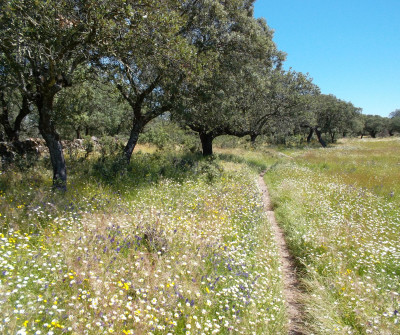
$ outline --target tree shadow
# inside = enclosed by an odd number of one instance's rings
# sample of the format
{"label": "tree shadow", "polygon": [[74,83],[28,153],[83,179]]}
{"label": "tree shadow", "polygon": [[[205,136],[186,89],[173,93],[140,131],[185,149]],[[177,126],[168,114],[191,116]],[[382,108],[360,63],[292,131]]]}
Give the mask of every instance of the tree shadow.
{"label": "tree shadow", "polygon": [[163,179],[169,179],[175,181],[182,182],[188,179],[195,179],[208,172],[204,168],[210,161],[198,153],[178,153],[174,152],[168,153],[139,153],[133,155],[129,164],[124,159],[119,156],[109,156],[96,159],[86,163],[84,169],[77,173],[82,173],[88,177],[93,178],[97,181],[114,189],[130,187],[137,189],[144,187],[148,187],[157,183]]}

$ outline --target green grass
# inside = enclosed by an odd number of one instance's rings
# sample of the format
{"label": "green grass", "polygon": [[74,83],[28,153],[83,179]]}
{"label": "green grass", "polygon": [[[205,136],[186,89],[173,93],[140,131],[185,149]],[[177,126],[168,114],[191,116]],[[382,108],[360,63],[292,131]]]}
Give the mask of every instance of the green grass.
{"label": "green grass", "polygon": [[326,150],[322,149],[291,150],[286,152],[292,158],[277,164],[267,173],[266,178],[271,190],[277,216],[286,233],[289,246],[297,260],[306,291],[304,302],[311,334],[400,334],[400,329],[398,312],[400,307],[400,256],[399,239],[400,233],[399,184],[400,168],[398,154],[400,150],[400,143],[398,139],[386,139],[384,140],[350,140]]}
{"label": "green grass", "polygon": [[324,150],[315,150],[289,151],[288,153],[300,164],[306,164],[309,168],[319,169],[332,176],[340,176],[346,184],[353,184],[357,187],[363,187],[376,194],[385,197],[390,201],[400,202],[400,183],[396,181],[400,178],[400,159],[399,155],[400,149],[400,138],[387,138],[385,139],[352,139],[339,141],[339,144]]}
{"label": "green grass", "polygon": [[266,180],[269,185],[277,217],[285,231],[289,246],[296,259],[304,290],[303,302],[309,334],[399,334],[400,253],[399,249],[400,211],[399,207],[400,145],[398,139],[378,140],[347,140],[325,150],[321,148],[287,149],[281,152],[270,149],[217,148],[215,157],[207,160],[196,154],[153,151],[151,147],[134,155],[130,166],[123,166],[114,158],[94,154],[86,161],[78,155],[68,158],[69,188],[66,194],[52,193],[48,160],[42,160],[37,166],[22,171],[16,167],[0,174],[0,334],[24,334],[130,334],[287,334],[287,322],[277,248],[261,205],[261,196],[256,184],[257,174],[267,168]]}
{"label": "green grass", "polygon": [[51,188],[50,172],[41,165],[22,172],[16,169],[0,173],[1,192],[0,279],[0,334],[21,334],[149,334],[285,334],[287,325],[277,251],[270,228],[262,209],[260,195],[256,185],[256,172],[245,164],[232,160],[207,160],[195,155],[150,153],[134,154],[130,167],[122,167],[112,158],[69,161],[69,188],[66,194],[52,193]]}

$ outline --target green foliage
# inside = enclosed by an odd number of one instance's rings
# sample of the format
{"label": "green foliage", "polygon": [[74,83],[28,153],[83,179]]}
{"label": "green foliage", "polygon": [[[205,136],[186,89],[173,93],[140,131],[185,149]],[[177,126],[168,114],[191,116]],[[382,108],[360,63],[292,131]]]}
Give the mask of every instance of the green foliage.
{"label": "green foliage", "polygon": [[114,137],[110,136],[102,136],[99,140],[99,149],[102,157],[104,158],[108,156],[116,155],[120,155],[121,156],[123,148],[123,145],[122,140],[115,136]]}
{"label": "green foliage", "polygon": [[223,170],[216,160],[215,158],[207,158],[204,160],[200,161],[200,162],[196,167],[195,172],[204,176],[205,180],[209,183],[213,183],[218,177],[219,179],[221,175]]}
{"label": "green foliage", "polygon": [[249,127],[253,135],[258,136],[263,134],[274,135],[277,137],[284,137],[293,135],[301,126],[309,121],[310,117],[310,105],[311,101],[319,92],[318,87],[312,83],[312,79],[307,75],[292,70],[284,71],[279,67],[267,73],[263,89],[252,106],[248,117]]}
{"label": "green foliage", "polygon": [[388,125],[389,134],[392,136],[395,133],[400,133],[400,109],[396,109],[396,110],[392,112],[389,116]]}
{"label": "green foliage", "polygon": [[322,133],[328,134],[331,143],[334,143],[338,138],[343,137],[349,134],[355,134],[359,133],[362,126],[362,120],[361,109],[354,107],[352,103],[343,101],[337,98],[333,95],[327,95],[321,94],[313,98],[312,105],[315,115],[314,125],[320,129]]}
{"label": "green foliage", "polygon": [[[241,136],[249,134],[250,130],[246,120],[250,108],[256,109],[255,105],[260,101],[254,98],[266,88],[265,84],[269,79],[265,77],[272,67],[279,67],[284,57],[283,53],[279,52],[272,40],[272,32],[264,20],[256,20],[251,16],[252,3],[247,6],[235,6],[242,1],[235,1],[220,6],[219,11],[209,10],[211,15],[208,19],[212,21],[208,26],[202,27],[196,33],[194,46],[200,51],[205,50],[215,52],[217,57],[214,62],[208,63],[211,75],[205,77],[203,81],[189,85],[183,100],[183,110],[177,117],[181,122],[200,134],[204,141],[203,145],[209,145],[212,140],[218,136],[227,134]],[[203,151],[207,155],[209,150],[203,147]],[[214,2],[209,2],[207,6],[212,6]]]}
{"label": "green foliage", "polygon": [[151,127],[141,135],[139,142],[140,143],[146,143],[155,145],[159,150],[163,150],[166,146],[170,146],[172,142],[169,135],[164,127]]}
{"label": "green foliage", "polygon": [[88,158],[91,152],[92,153],[94,150],[94,144],[90,136],[85,136],[83,140],[83,148],[85,151],[85,158]]}
{"label": "green foliage", "polygon": [[102,82],[91,75],[88,69],[83,68],[76,72],[74,78],[77,83],[73,86],[65,89],[57,95],[54,107],[54,117],[55,123],[60,132],[65,139],[81,138],[84,136],[114,136],[129,129],[128,124],[131,119],[128,112],[130,107],[125,101],[121,101],[120,93],[111,84]]}
{"label": "green foliage", "polygon": [[364,127],[363,132],[368,134],[373,138],[374,138],[385,130],[387,125],[386,120],[385,118],[378,115],[364,115]]}
{"label": "green foliage", "polygon": [[158,120],[156,119],[147,126],[139,139],[139,143],[143,143],[152,144],[156,146],[159,150],[171,150],[180,149],[194,153],[199,150],[199,146],[198,139],[193,132],[187,129],[186,130],[180,127],[176,124],[170,121]]}

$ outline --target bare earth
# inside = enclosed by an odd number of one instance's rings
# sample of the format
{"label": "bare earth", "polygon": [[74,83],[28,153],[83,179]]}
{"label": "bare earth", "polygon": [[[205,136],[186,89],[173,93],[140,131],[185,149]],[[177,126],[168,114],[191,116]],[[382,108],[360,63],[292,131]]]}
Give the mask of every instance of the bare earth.
{"label": "bare earth", "polygon": [[286,300],[288,317],[289,319],[288,334],[293,335],[302,335],[306,334],[302,329],[304,328],[303,317],[303,313],[299,303],[301,294],[299,287],[299,282],[296,275],[296,268],[294,264],[293,258],[289,252],[288,248],[285,241],[282,229],[278,226],[271,203],[269,193],[263,178],[265,172],[260,175],[258,180],[259,186],[263,194],[263,200],[265,211],[274,233],[276,243],[279,249],[280,259],[283,276],[284,289],[283,292],[285,300]]}

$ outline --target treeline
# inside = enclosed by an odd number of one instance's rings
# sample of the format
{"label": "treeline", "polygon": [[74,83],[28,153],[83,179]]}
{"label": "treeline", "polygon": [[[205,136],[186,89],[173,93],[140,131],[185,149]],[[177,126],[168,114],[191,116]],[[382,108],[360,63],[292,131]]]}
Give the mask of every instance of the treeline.
{"label": "treeline", "polygon": [[283,136],[303,133],[309,142],[314,133],[322,145],[327,145],[321,134],[326,134],[332,143],[339,136],[370,134],[373,138],[386,128],[390,135],[399,130],[399,112],[395,111],[390,119],[361,115],[361,109],[332,95],[322,95],[309,76],[293,70],[284,70],[285,53],[277,49],[273,39],[273,33],[264,19],[255,19],[253,13],[254,0],[140,0],[35,0],[13,0],[0,3],[0,70],[1,136],[7,141],[18,141],[21,130],[40,133],[48,146],[53,172],[53,184],[55,188],[66,189],[67,171],[61,139],[79,138],[84,135],[106,135],[127,134],[128,138],[122,154],[124,163],[129,163],[132,153],[145,126],[158,117],[164,117],[197,133],[200,138],[204,155],[211,155],[213,140],[220,135],[249,136],[252,142],[260,135],[270,134]]}

